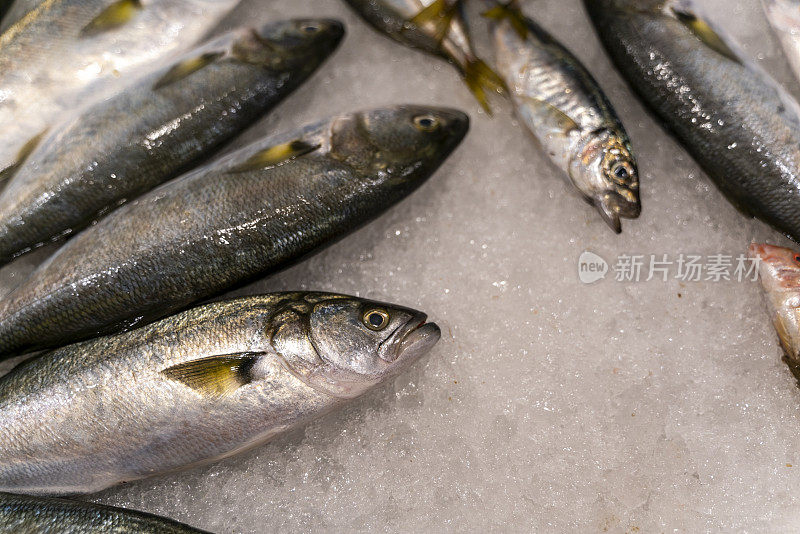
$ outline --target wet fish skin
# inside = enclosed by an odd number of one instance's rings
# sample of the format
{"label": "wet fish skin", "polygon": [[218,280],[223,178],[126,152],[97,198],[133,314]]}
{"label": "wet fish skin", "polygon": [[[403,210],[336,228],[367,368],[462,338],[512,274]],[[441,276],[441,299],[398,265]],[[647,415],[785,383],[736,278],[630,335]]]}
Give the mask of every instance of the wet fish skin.
{"label": "wet fish skin", "polygon": [[33,494],[91,493],[117,484],[229,456],[264,442],[337,407],[393,377],[428,352],[441,336],[438,326],[426,322],[426,314],[406,308],[337,294],[298,292],[246,297],[203,305],[133,331],[71,345],[22,364],[0,379],[0,489]]}
{"label": "wet fish skin", "polygon": [[112,533],[173,534],[201,534],[205,532],[166,518],[159,517],[152,514],[108,506],[65,499],[0,493],[0,532],[20,534],[107,534]]}
{"label": "wet fish skin", "polygon": [[44,1],[45,0],[4,0],[0,2],[0,32],[3,32],[18,21]]}
{"label": "wet fish skin", "polygon": [[[417,106],[400,106],[338,116],[307,127],[255,143],[155,189],[121,207],[71,239],[0,303],[0,351],[5,356],[20,352],[53,347],[159,318],[193,303],[287,266],[363,225],[408,195],[423,183],[458,145],[468,129],[469,117],[456,110]],[[298,155],[275,162],[271,161],[278,153],[300,151]]]}
{"label": "wet fish skin", "polygon": [[800,0],[762,0],[763,8],[772,29],[779,41],[792,68],[796,78],[800,79]]}
{"label": "wet fish skin", "polygon": [[[53,121],[92,101],[101,99],[146,68],[171,55],[189,48],[227,14],[240,0],[149,0],[143,3],[136,0],[45,0],[0,36],[0,87],[3,97],[0,107],[0,129],[3,133],[3,142],[0,146],[0,169],[11,169],[23,159],[25,146],[53,125]],[[120,11],[119,15],[128,15],[104,26],[97,21],[126,2],[130,9]]]}
{"label": "wet fish skin", "polygon": [[504,78],[518,116],[539,142],[557,166],[569,176],[569,181],[589,203],[596,206],[604,219],[615,232],[621,232],[620,217],[637,218],[641,212],[638,172],[629,137],[611,104],[599,85],[582,63],[567,49],[531,19],[523,15],[517,6],[496,4],[493,9],[495,18],[492,29],[497,71]]}
{"label": "wet fish skin", "polygon": [[[724,195],[743,213],[759,218],[796,240],[800,239],[800,190],[796,186],[800,173],[800,122],[797,102],[764,73],[741,59],[732,59],[731,43],[720,38],[716,40],[702,24],[692,32],[691,2],[662,2],[654,0],[585,0],[585,5],[601,39],[617,67],[632,88],[702,167]],[[676,14],[676,10],[684,13],[683,23]],[[705,43],[698,35],[705,35]]]}
{"label": "wet fish skin", "polygon": [[[501,79],[476,55],[464,18],[462,0],[345,0],[349,5],[367,22],[377,30],[398,42],[450,61],[460,70],[468,86],[484,109],[491,114],[486,92],[501,92],[505,89]],[[440,4],[442,13],[447,12],[447,16],[435,17],[417,21],[422,11]]]}
{"label": "wet fish skin", "polygon": [[260,29],[242,28],[214,39],[139,80],[117,95],[93,105],[51,132],[30,155],[0,195],[0,262],[7,262],[25,251],[83,228],[103,213],[180,174],[254,122],[302,83],[337,46],[345,31],[340,22],[331,20],[299,19],[268,24]]}
{"label": "wet fish skin", "polygon": [[749,257],[758,261],[759,277],[767,299],[769,312],[784,352],[784,360],[798,380],[800,380],[800,253],[791,249],[767,244],[752,243],[749,248]]}

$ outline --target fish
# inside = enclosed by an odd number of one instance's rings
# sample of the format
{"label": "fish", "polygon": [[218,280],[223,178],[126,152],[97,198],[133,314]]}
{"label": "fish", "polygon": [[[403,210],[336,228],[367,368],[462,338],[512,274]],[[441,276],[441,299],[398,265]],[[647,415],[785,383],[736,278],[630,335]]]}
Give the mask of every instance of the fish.
{"label": "fish", "polygon": [[166,183],[124,205],[70,239],[0,302],[0,352],[3,358],[16,353],[49,348],[143,324],[290,265],[375,218],[421,186],[459,144],[469,127],[468,115],[453,109],[408,105],[344,114],[261,140]]}
{"label": "fish", "polygon": [[464,18],[462,0],[346,0],[349,5],[367,22],[376,29],[400,43],[443,58],[456,66],[464,78],[466,84],[481,106],[487,113],[492,114],[487,93],[502,93],[506,90],[502,79],[480,58],[476,54]]}
{"label": "fish", "polygon": [[0,129],[3,133],[3,141],[0,145],[0,177],[18,168],[54,122],[77,109],[106,97],[142,71],[175,54],[188,49],[235,7],[239,0],[44,0],[0,36]]}
{"label": "fish", "polygon": [[768,310],[784,354],[783,359],[800,383],[800,253],[789,248],[761,243],[751,243],[748,250],[748,256],[758,264],[758,275],[767,300]]}
{"label": "fish", "polygon": [[0,493],[0,532],[20,534],[63,533],[98,534],[132,532],[146,534],[201,534],[205,532],[166,518],[147,513],[93,503],[61,498],[39,497],[6,493]]}
{"label": "fish", "polygon": [[762,0],[762,6],[773,32],[778,39],[782,47],[796,78],[800,81],[800,0]]}
{"label": "fish", "polygon": [[617,233],[621,232],[620,217],[636,219],[640,214],[639,173],[629,137],[611,104],[599,85],[580,60],[535,22],[523,14],[516,2],[505,4],[495,2],[483,15],[492,21],[491,30],[497,72],[503,77],[518,116],[559,169],[563,171],[585,200],[596,207],[604,221]]}
{"label": "fish", "polygon": [[92,493],[122,483],[217,460],[251,448],[304,424],[385,382],[425,355],[440,340],[440,328],[423,313],[405,307],[337,294],[309,292],[292,292],[251,296],[205,304],[135,330],[70,345],[45,354],[19,366],[0,379],[0,490],[36,495]]}
{"label": "fish", "polygon": [[794,99],[761,69],[745,59],[734,42],[722,35],[697,8],[693,2],[670,0],[585,0],[584,4],[601,40],[619,71],[634,91],[651,111],[694,158],[725,197],[744,215],[758,218],[795,240],[800,239],[800,116],[800,108]]}
{"label": "fish", "polygon": [[117,94],[90,106],[50,131],[32,152],[0,193],[0,265],[40,245],[69,236],[117,207],[194,166],[267,112],[300,85],[336,48],[345,32],[341,22],[325,19],[297,19],[267,24],[259,29],[243,27],[216,38],[138,80]]}

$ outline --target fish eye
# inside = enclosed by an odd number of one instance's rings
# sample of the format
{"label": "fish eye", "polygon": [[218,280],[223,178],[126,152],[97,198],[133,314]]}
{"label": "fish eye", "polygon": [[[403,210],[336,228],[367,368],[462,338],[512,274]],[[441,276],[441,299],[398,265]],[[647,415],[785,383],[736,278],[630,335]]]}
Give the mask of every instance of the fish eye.
{"label": "fish eye", "polygon": [[794,262],[800,264],[800,254],[795,254],[793,257]]}
{"label": "fish eye", "polygon": [[371,330],[379,331],[385,328],[389,322],[389,315],[385,310],[379,309],[370,309],[363,314],[362,319],[363,323]]}
{"label": "fish eye", "polygon": [[612,168],[612,172],[615,176],[621,180],[626,180],[630,178],[630,173],[626,165],[622,163],[618,163]]}
{"label": "fish eye", "polygon": [[433,131],[438,128],[439,124],[439,120],[435,117],[431,115],[422,115],[414,117],[413,121],[416,127],[421,130],[427,132]]}
{"label": "fish eye", "polygon": [[311,23],[304,23],[302,24],[301,24],[299,29],[303,32],[307,34],[312,34],[317,33],[320,29],[320,28],[317,24]]}

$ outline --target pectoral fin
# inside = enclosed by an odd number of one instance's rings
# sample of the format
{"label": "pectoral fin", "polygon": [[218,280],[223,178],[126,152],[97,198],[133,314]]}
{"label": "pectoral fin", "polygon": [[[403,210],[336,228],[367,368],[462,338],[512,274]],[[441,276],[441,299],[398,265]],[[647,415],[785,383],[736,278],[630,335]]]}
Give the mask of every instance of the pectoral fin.
{"label": "pectoral fin", "polygon": [[208,52],[195,57],[187,59],[178,63],[169,69],[154,85],[153,89],[156,90],[176,82],[200,70],[210,64],[216,61],[226,54],[223,52]]}
{"label": "pectoral fin", "polygon": [[313,145],[303,140],[296,140],[273,146],[260,151],[254,154],[244,162],[228,171],[233,173],[250,171],[272,167],[285,162],[295,159],[318,149],[321,145]]}
{"label": "pectoral fin", "polygon": [[36,148],[39,144],[47,131],[46,129],[39,134],[27,141],[18,152],[16,160],[10,165],[0,171],[0,185],[1,185],[14,176],[18,170],[24,163],[30,155]]}
{"label": "pectoral fin", "polygon": [[101,12],[81,30],[81,36],[91,36],[120,27],[132,20],[135,16],[143,7],[141,0],[118,0],[107,7]]}
{"label": "pectoral fin", "polygon": [[538,99],[534,97],[524,96],[522,98],[528,106],[532,107],[534,112],[533,115],[539,117],[543,122],[552,126],[557,133],[565,135],[574,130],[580,130],[580,126],[571,118],[565,113],[545,100]]}
{"label": "pectoral fin", "polygon": [[447,35],[452,21],[462,0],[457,0],[451,4],[446,0],[436,0],[423,9],[408,22],[414,26],[421,28],[431,24],[434,28],[434,36],[437,42],[441,42]]}
{"label": "pectoral fin", "polygon": [[741,64],[741,60],[731,48],[726,43],[720,35],[705,21],[701,19],[695,14],[687,10],[672,7],[672,11],[678,20],[686,26],[691,31],[707,46],[727,58],[737,63]]}
{"label": "pectoral fin", "polygon": [[251,382],[252,378],[251,371],[255,363],[262,353],[250,352],[242,352],[204,358],[176,365],[163,370],[162,373],[169,378],[179,382],[194,390],[209,396],[224,396],[232,394],[239,388]]}

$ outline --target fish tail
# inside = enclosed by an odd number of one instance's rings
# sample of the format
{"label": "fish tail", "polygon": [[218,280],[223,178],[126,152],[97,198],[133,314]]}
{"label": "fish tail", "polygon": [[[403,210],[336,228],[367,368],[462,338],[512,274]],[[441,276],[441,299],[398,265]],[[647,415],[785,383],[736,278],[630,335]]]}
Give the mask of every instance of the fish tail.
{"label": "fish tail", "polygon": [[507,92],[507,88],[503,79],[482,60],[476,57],[469,57],[463,67],[465,83],[486,112],[491,115],[491,109],[488,102],[487,90],[499,93]]}
{"label": "fish tail", "polygon": [[524,16],[518,4],[517,0],[511,0],[504,3],[498,1],[494,1],[494,5],[481,14],[484,17],[499,22],[505,20],[509,22],[513,28],[522,39],[526,39],[528,35],[528,25]]}

